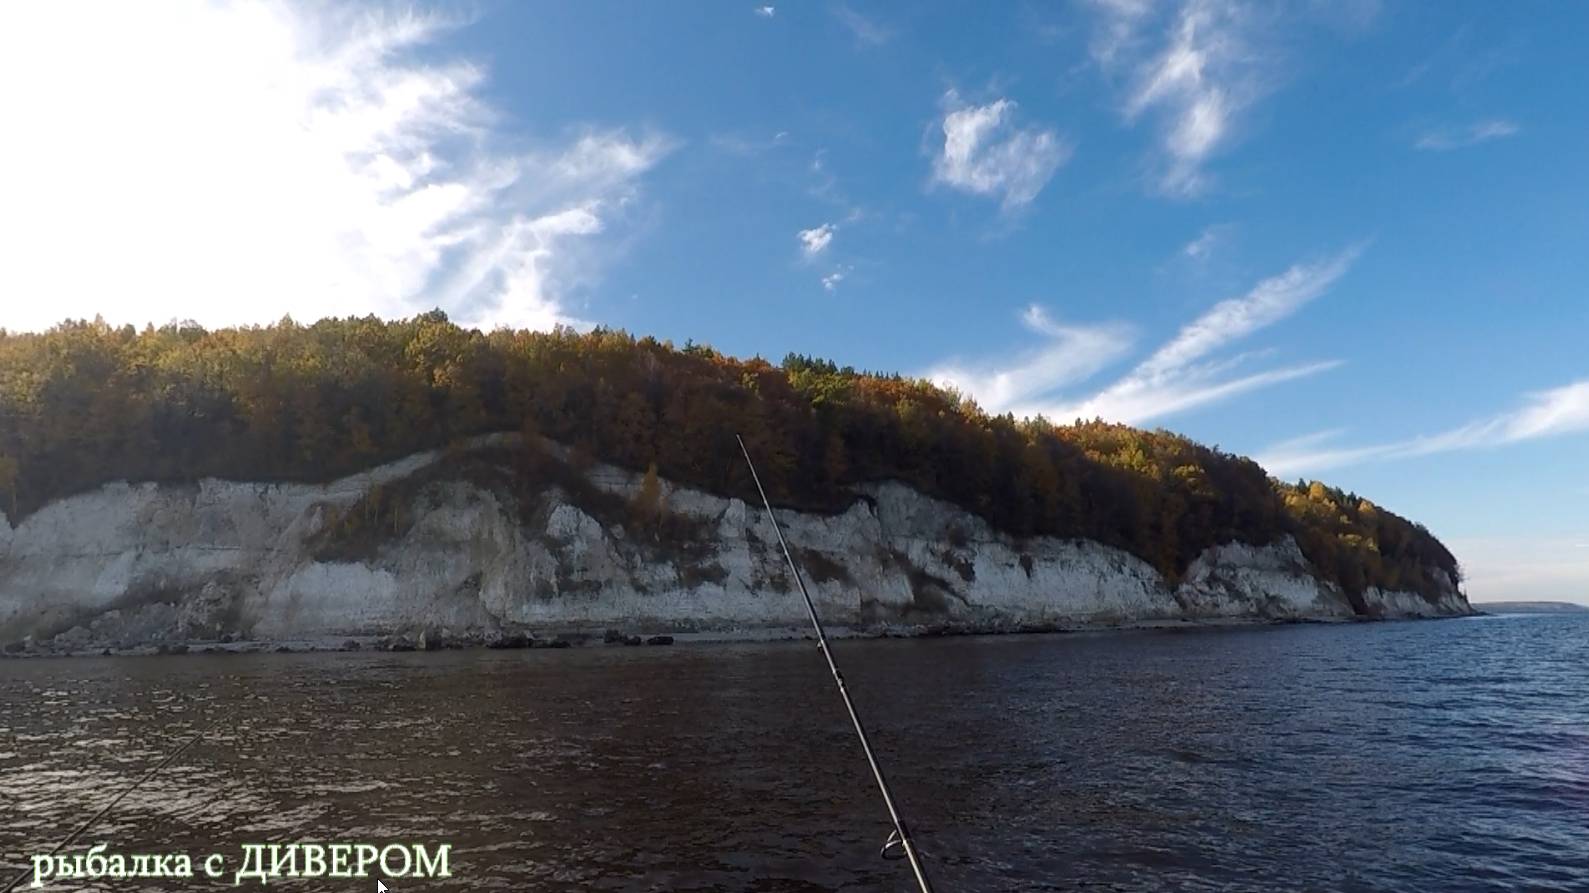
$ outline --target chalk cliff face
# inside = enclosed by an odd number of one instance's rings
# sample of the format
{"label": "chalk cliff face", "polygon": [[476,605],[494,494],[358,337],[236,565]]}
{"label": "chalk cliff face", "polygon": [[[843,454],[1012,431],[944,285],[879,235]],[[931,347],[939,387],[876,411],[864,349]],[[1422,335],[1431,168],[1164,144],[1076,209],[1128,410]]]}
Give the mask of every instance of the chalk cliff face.
{"label": "chalk cliff face", "polygon": [[[551,484],[529,490],[494,485],[489,475],[452,473],[467,464],[485,468],[526,448],[512,435],[476,439],[465,450],[417,455],[328,485],[262,484],[207,480],[191,485],[113,484],[51,504],[13,526],[0,516],[0,644],[22,641],[50,650],[81,650],[234,637],[261,640],[323,640],[435,630],[452,637],[524,632],[543,635],[604,630],[746,634],[798,631],[807,621],[769,523],[759,507],[664,483],[647,496],[640,476],[598,464],[577,472],[581,487]],[[1319,582],[1290,538],[1262,546],[1233,543],[1206,551],[1173,587],[1139,557],[1090,541],[1007,537],[972,515],[897,483],[861,486],[848,510],[830,515],[779,512],[826,624],[854,629],[1027,629],[1199,619],[1401,617],[1470,613],[1454,583],[1434,603],[1415,593],[1368,590],[1358,612],[1339,589]],[[562,462],[561,448],[546,444],[546,460]]]}

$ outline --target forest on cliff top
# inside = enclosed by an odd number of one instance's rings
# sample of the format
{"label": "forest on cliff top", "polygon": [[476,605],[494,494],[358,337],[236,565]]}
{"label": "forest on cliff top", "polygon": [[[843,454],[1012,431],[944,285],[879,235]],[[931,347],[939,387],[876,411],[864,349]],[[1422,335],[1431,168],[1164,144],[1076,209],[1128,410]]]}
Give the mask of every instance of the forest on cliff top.
{"label": "forest on cliff top", "polygon": [[1273,480],[1254,462],[1167,432],[1080,419],[1068,423],[985,413],[972,400],[923,380],[861,371],[794,354],[779,363],[731,358],[693,342],[682,347],[613,330],[542,332],[464,329],[435,311],[398,322],[369,317],[210,330],[191,324],[116,328],[97,320],[64,323],[44,333],[0,333],[0,504],[14,523],[50,501],[115,480],[191,481],[206,477],[261,481],[326,481],[421,450],[445,447],[482,432],[519,431],[560,441],[581,456],[635,469],[718,494],[754,497],[734,435],[743,434],[774,502],[793,507],[835,511],[852,501],[854,483],[894,478],[973,512],[1009,534],[1084,537],[1130,551],[1175,580],[1205,548],[1233,540],[1262,545],[1292,534],[1320,575],[1339,584],[1355,600],[1366,586],[1418,591],[1433,601],[1443,586],[1434,569],[1458,579],[1457,560],[1423,527],[1338,488]]}

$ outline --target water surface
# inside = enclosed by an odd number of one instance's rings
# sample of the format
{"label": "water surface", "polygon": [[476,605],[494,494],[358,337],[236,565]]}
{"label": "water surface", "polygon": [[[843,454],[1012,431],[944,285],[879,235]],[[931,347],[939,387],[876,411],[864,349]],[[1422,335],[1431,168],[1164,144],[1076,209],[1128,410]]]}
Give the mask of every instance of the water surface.
{"label": "water surface", "polygon": [[[1589,891],[1589,616],[1539,615],[1383,624],[836,643],[837,653],[942,891],[1122,890]],[[0,862],[20,868],[24,854],[46,850],[188,734],[202,730],[204,740],[124,802],[84,840],[122,852],[228,852],[252,841],[451,842],[454,879],[409,882],[397,890],[817,891],[912,890],[904,865],[876,859],[887,821],[819,656],[809,644],[507,652],[205,656],[0,661]],[[366,883],[322,880],[275,884],[284,889],[364,889]],[[176,890],[171,881],[120,882],[97,889]]]}

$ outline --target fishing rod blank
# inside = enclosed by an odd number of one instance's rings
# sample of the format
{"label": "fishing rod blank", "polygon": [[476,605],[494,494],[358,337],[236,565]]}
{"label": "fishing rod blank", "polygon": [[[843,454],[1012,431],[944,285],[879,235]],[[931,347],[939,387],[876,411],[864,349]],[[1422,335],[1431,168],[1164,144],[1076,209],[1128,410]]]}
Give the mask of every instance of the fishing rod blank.
{"label": "fishing rod blank", "polygon": [[817,638],[818,646],[825,658],[889,813],[894,829],[883,848],[885,859],[896,847],[902,850],[910,864],[922,893],[932,893],[932,889],[906,824],[895,804],[890,787],[873,752],[861,720],[851,700],[843,677],[834,660],[813,602],[785,539],[742,437],[735,434],[791,572],[802,595]]}
{"label": "fishing rod blank", "polygon": [[[144,775],[110,801],[76,830],[52,849],[46,858],[53,857],[87,831],[110,811],[119,802],[151,778],[203,736],[195,735],[173,751]],[[25,869],[3,888],[0,893],[9,893],[28,876],[29,871]]]}

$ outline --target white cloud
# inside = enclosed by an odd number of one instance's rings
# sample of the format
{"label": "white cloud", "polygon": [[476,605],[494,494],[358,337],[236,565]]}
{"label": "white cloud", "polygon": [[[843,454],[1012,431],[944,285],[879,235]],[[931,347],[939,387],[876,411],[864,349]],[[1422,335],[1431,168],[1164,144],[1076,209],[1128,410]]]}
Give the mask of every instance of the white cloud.
{"label": "white cloud", "polygon": [[1260,282],[1245,295],[1223,301],[1184,328],[1125,375],[1089,397],[1072,401],[1024,401],[1012,407],[1021,415],[1041,414],[1058,421],[1099,417],[1113,421],[1139,423],[1219,402],[1246,392],[1323,372],[1340,365],[1334,360],[1304,362],[1242,374],[1233,373],[1256,357],[1246,353],[1220,360],[1208,359],[1221,349],[1287,317],[1323,293],[1349,269],[1360,250],[1352,249],[1318,263],[1296,265],[1283,273]]}
{"label": "white cloud", "polygon": [[1071,155],[1072,147],[1052,129],[1017,128],[1012,122],[1017,103],[1003,98],[984,106],[966,105],[952,89],[943,98],[945,113],[941,124],[944,142],[934,161],[933,181],[975,195],[1000,196],[1004,209],[1008,210],[1025,205],[1035,198],[1058,169]]}
{"label": "white cloud", "polygon": [[1201,317],[1181,330],[1174,339],[1162,347],[1139,368],[1149,377],[1159,377],[1186,369],[1191,363],[1227,344],[1290,315],[1306,303],[1320,296],[1349,269],[1360,249],[1351,249],[1323,262],[1296,265],[1281,274],[1262,281],[1246,294],[1220,302]]}
{"label": "white cloud", "polygon": [[1187,257],[1196,261],[1202,261],[1209,257],[1221,237],[1221,228],[1217,226],[1208,226],[1198,236],[1182,248],[1182,253]]}
{"label": "white cloud", "polygon": [[1515,135],[1520,129],[1516,123],[1505,119],[1487,119],[1459,129],[1445,129],[1427,132],[1416,141],[1415,148],[1422,150],[1441,151],[1449,151]]}
{"label": "white cloud", "polygon": [[1514,410],[1434,434],[1396,441],[1354,446],[1333,446],[1329,444],[1339,432],[1308,436],[1273,445],[1255,459],[1271,473],[1281,477],[1373,461],[1407,458],[1453,451],[1494,447],[1589,430],[1589,379],[1527,395],[1523,404]]}
{"label": "white cloud", "polygon": [[841,2],[833,8],[833,13],[840,23],[849,30],[859,42],[871,45],[881,45],[891,40],[894,34],[892,29],[875,20],[861,14]]}
{"label": "white cloud", "polygon": [[1001,413],[1050,394],[1066,386],[1081,382],[1124,354],[1131,347],[1132,337],[1128,327],[1118,324],[1084,326],[1058,324],[1040,307],[1032,304],[1023,314],[1022,323],[1028,330],[1045,338],[1044,345],[992,363],[965,364],[959,361],[946,362],[928,372],[926,377],[938,384],[973,396],[988,410]]}
{"label": "white cloud", "polygon": [[836,270],[831,273],[822,277],[821,282],[824,289],[830,292],[835,291],[840,283],[846,278],[846,273],[842,270]]}
{"label": "white cloud", "polygon": [[1028,407],[1025,414],[1039,413],[1059,421],[1099,418],[1133,424],[1137,424],[1225,401],[1233,397],[1269,386],[1310,376],[1339,367],[1340,361],[1326,360],[1289,366],[1236,377],[1223,377],[1236,363],[1213,364],[1185,369],[1179,378],[1149,379],[1133,373],[1117,382],[1104,391],[1079,403]]}
{"label": "white cloud", "polygon": [[215,325],[373,313],[394,317],[439,305],[464,323],[545,326],[570,320],[567,291],[598,272],[596,234],[610,231],[638,197],[639,180],[669,151],[667,139],[587,130],[562,145],[510,146],[482,92],[486,72],[469,60],[440,58],[433,45],[456,24],[431,15],[318,4],[255,3],[215,4],[195,1],[157,4],[23,4],[0,10],[0,81],[10,138],[0,141],[0,290],[9,296],[0,325],[27,330],[101,313],[113,323],[193,319]]}
{"label": "white cloud", "polygon": [[803,255],[808,259],[812,259],[820,255],[830,246],[837,230],[836,224],[824,223],[817,227],[800,231],[797,235]]}
{"label": "white cloud", "polygon": [[1510,443],[1563,433],[1589,430],[1589,379],[1550,390],[1529,395],[1527,406],[1478,427],[1472,434],[1482,441],[1495,440],[1504,443]]}
{"label": "white cloud", "polygon": [[1135,54],[1142,40],[1140,30],[1155,8],[1155,0],[1092,0],[1092,4],[1099,12],[1099,25],[1090,44],[1090,51],[1096,61],[1105,66],[1113,66],[1119,58],[1128,53]]}
{"label": "white cloud", "polygon": [[754,10],[756,15],[766,18],[774,18],[776,11],[775,7],[771,5],[757,6]]}
{"label": "white cloud", "polygon": [[1330,447],[1327,442],[1335,439],[1335,433],[1304,436],[1273,445],[1253,458],[1275,477],[1286,478],[1301,473],[1354,464],[1388,454],[1381,446],[1354,447]]}
{"label": "white cloud", "polygon": [[708,144],[717,150],[733,155],[747,157],[755,157],[780,148],[785,147],[789,144],[790,135],[788,131],[778,130],[769,137],[760,137],[738,133],[713,133],[708,139]]}
{"label": "white cloud", "polygon": [[1132,0],[1094,0],[1101,14],[1091,49],[1094,59],[1107,71],[1123,75],[1130,86],[1122,108],[1128,121],[1135,121],[1151,110],[1161,114],[1161,147],[1166,160],[1159,174],[1159,187],[1168,194],[1188,197],[1204,191],[1210,182],[1203,168],[1207,160],[1229,141],[1240,115],[1274,88],[1271,59],[1255,47],[1256,16],[1237,0],[1184,0],[1166,22],[1157,13],[1158,5]]}

